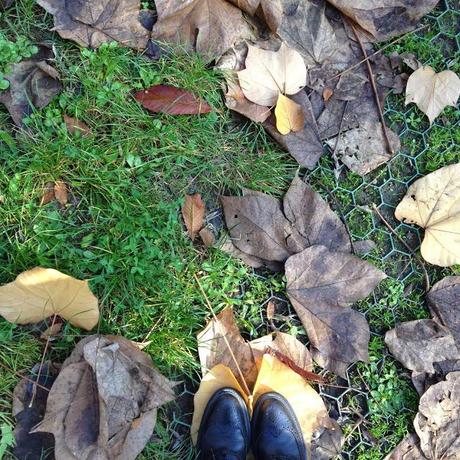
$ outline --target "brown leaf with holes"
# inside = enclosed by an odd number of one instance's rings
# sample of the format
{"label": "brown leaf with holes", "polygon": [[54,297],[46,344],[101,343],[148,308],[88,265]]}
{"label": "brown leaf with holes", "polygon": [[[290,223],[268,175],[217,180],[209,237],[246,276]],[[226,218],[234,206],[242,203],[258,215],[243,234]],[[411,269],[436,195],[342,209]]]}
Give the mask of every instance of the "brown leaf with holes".
{"label": "brown leaf with holes", "polygon": [[377,285],[386,275],[371,264],[351,254],[329,251],[325,246],[312,246],[286,260],[287,294],[306,330],[311,343],[313,356],[316,362],[323,367],[331,370],[342,376],[346,375],[348,365],[359,360],[364,361],[368,359],[369,326],[364,316],[350,308],[353,303],[368,296]]}
{"label": "brown leaf with holes", "polygon": [[89,127],[83,122],[78,120],[78,119],[68,116],[64,114],[63,117],[66,127],[69,133],[74,134],[79,134],[83,136],[87,136],[92,134],[92,133]]}
{"label": "brown leaf with holes", "polygon": [[37,0],[38,4],[54,17],[54,26],[53,30],[57,31],[62,38],[72,40],[84,47],[98,48],[101,44],[115,41],[124,46],[142,50],[146,48],[150,33],[140,22],[140,2],[136,0],[100,0],[96,1],[90,0],[71,1],[61,0]]}
{"label": "brown leaf with holes", "polygon": [[184,204],[182,208],[182,215],[189,235],[193,242],[196,236],[203,227],[204,223],[204,219],[206,207],[202,200],[201,195],[197,193],[193,195],[185,195],[185,200]]}
{"label": "brown leaf with holes", "polygon": [[159,407],[175,398],[173,389],[176,384],[168,380],[154,368],[151,358],[128,340],[121,337],[92,335],[79,342],[70,356],[63,364],[62,369],[49,394],[44,419],[32,432],[37,433],[53,433],[55,440],[55,452],[56,458],[74,459],[105,458],[116,460],[134,460],[140,453],[152,437]]}

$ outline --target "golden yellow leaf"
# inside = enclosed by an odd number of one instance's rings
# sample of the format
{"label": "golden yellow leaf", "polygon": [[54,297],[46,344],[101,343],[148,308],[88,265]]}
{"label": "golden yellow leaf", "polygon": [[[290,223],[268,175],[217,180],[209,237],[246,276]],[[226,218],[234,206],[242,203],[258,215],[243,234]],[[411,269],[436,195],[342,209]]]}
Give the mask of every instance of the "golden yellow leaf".
{"label": "golden yellow leaf", "polygon": [[291,132],[296,132],[302,130],[304,126],[304,115],[301,106],[281,93],[279,93],[275,109],[276,127],[281,134],[285,135]]}
{"label": "golden yellow leaf", "polygon": [[12,282],[0,287],[0,314],[7,320],[14,323],[22,324],[35,323],[43,320],[55,314],[68,321],[75,326],[88,330],[92,329],[97,323],[99,318],[98,301],[89,288],[88,281],[77,280],[56,270],[38,267],[22,273]]}
{"label": "golden yellow leaf", "polygon": [[223,388],[229,387],[235,389],[242,395],[249,407],[250,403],[249,398],[244,393],[242,389],[231,370],[222,364],[219,364],[206,373],[201,382],[198,390],[194,397],[194,410],[191,428],[191,435],[193,443],[196,444],[199,429],[202,417],[207,404],[215,392]]}
{"label": "golden yellow leaf", "polygon": [[265,354],[263,357],[261,366],[253,393],[253,404],[255,405],[259,397],[268,392],[275,392],[279,393],[286,398],[292,407],[299,421],[306,445],[310,442],[313,433],[321,426],[328,428],[332,427],[327,410],[321,397],[309,384],[304,378],[292,370],[287,366],[271,355]]}
{"label": "golden yellow leaf", "polygon": [[421,247],[421,253],[424,259],[433,264],[445,267],[460,263],[460,163],[441,168],[414,182],[409,188],[405,196],[396,209],[395,214],[396,218],[407,223],[416,224],[425,229],[425,235]]}

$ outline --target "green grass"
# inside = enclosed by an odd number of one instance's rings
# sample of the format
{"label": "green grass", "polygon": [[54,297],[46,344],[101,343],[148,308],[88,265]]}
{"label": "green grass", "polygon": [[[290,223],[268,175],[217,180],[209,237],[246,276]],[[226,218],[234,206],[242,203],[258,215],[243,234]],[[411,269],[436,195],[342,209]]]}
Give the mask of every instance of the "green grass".
{"label": "green grass", "polygon": [[[0,107],[0,284],[11,281],[21,272],[35,266],[51,267],[89,281],[102,306],[101,333],[121,334],[134,341],[150,341],[147,351],[161,371],[173,379],[199,380],[195,335],[211,316],[193,277],[197,274],[216,311],[232,304],[237,312],[237,320],[247,339],[268,333],[260,308],[273,294],[283,295],[285,288],[283,276],[256,272],[217,250],[209,250],[188,240],[181,221],[180,210],[184,194],[200,191],[210,211],[219,208],[218,195],[237,192],[244,186],[279,196],[284,193],[298,166],[254,123],[237,124],[222,102],[222,75],[206,66],[198,56],[176,51],[155,63],[132,51],[109,44],[96,51],[81,49],[48,31],[53,21],[31,0],[17,0],[16,6],[0,17],[0,39],[11,43],[29,38],[32,42],[53,41],[57,50],[56,65],[62,77],[64,92],[45,108],[27,119],[28,133],[16,132],[5,110]],[[363,178],[348,172],[336,180],[331,159],[323,157],[318,168],[308,174],[311,182],[346,219],[354,239],[373,239],[378,247],[366,257],[388,273],[397,275],[410,256],[368,210],[356,206],[385,203],[390,212],[404,193],[405,186],[416,177],[458,160],[458,110],[449,107],[430,129],[426,119],[415,107],[404,107],[403,96],[392,96],[388,103],[390,125],[400,129],[404,155],[398,155],[388,165]],[[371,364],[360,364],[351,379],[353,386],[368,393],[370,412],[363,427],[376,438],[386,440],[370,449],[358,443],[358,430],[350,435],[346,449],[354,449],[353,459],[379,459],[409,431],[416,404],[415,390],[385,349],[380,335],[397,322],[427,316],[423,303],[423,277],[413,261],[406,279],[387,279],[370,298],[356,306],[367,315],[372,329]],[[24,374],[39,360],[43,347],[34,329],[14,326],[0,319],[0,359],[8,370],[0,367],[0,427],[11,425],[11,394],[20,373]],[[213,113],[192,118],[149,114],[134,101],[132,92],[160,83],[176,85],[193,91],[213,105]],[[141,458],[185,459],[191,456],[182,408],[174,404],[161,410],[154,437]],[[445,57],[434,38],[450,19],[446,16],[427,20],[430,25],[422,40],[410,35],[390,50],[409,51],[442,71]],[[64,208],[54,203],[38,205],[46,182],[63,180],[70,186],[71,200]],[[83,333],[67,324],[61,336],[53,343],[48,358],[63,361]],[[92,136],[68,135],[62,115],[76,117],[90,126]],[[283,329],[305,339],[303,328],[290,319]],[[448,273],[460,273],[458,267],[451,270],[429,270],[435,280]],[[396,230],[404,238],[410,236],[406,227]],[[457,56],[452,56],[452,69],[458,69]],[[344,426],[347,434],[357,419]]]}

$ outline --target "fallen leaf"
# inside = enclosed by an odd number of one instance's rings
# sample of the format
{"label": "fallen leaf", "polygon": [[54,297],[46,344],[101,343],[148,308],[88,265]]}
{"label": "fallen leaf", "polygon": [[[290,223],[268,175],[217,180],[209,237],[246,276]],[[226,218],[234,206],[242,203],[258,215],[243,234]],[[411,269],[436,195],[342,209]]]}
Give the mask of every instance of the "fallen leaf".
{"label": "fallen leaf", "polygon": [[202,228],[199,232],[199,235],[205,246],[209,248],[213,247],[217,244],[216,238],[213,232],[210,228],[204,227],[206,228]]}
{"label": "fallen leaf", "polygon": [[420,445],[419,440],[416,434],[408,434],[389,455],[385,457],[385,460],[427,460],[420,449]]}
{"label": "fallen leaf", "polygon": [[420,447],[425,456],[430,460],[446,459],[447,460],[456,460],[460,451],[459,421],[460,417],[460,372],[454,372],[446,375],[446,381],[438,383],[432,386],[421,396],[419,404],[419,410],[414,421],[414,427],[420,439]]}
{"label": "fallen leaf", "polygon": [[60,93],[62,88],[57,71],[49,64],[50,60],[54,58],[54,53],[48,48],[44,46],[40,46],[38,51],[33,57],[11,65],[9,73],[3,77],[9,81],[10,85],[8,89],[4,91],[0,91],[0,103],[4,104],[9,112],[14,122],[18,126],[23,126],[23,119],[31,114],[34,108],[40,109],[48,105],[54,97]]}
{"label": "fallen leaf", "polygon": [[[12,452],[16,459],[21,460],[26,460],[34,458],[46,460],[50,460],[54,459],[54,439],[52,435],[47,433],[30,433],[33,427],[43,419],[45,412],[48,395],[48,391],[52,386],[59,372],[60,366],[50,362],[45,362],[42,367],[38,364],[34,366],[31,373],[26,380],[24,377],[16,386],[13,393],[13,404],[12,413],[16,420],[16,426],[14,430],[16,445]],[[32,381],[37,383],[41,386],[36,386],[35,396],[32,401],[34,387]],[[40,366],[41,368],[39,379],[37,379]]]}
{"label": "fallen leaf", "polygon": [[325,89],[324,87],[323,93],[322,93],[324,101],[326,102],[331,98],[334,93],[332,89],[328,87],[326,87]]}
{"label": "fallen leaf", "polygon": [[430,12],[437,4],[439,0],[419,0],[415,2],[411,0],[328,0],[328,2],[334,6],[347,16],[354,21],[376,41],[383,41],[395,36],[400,35],[413,29],[421,18]]}
{"label": "fallen leaf", "polygon": [[54,194],[56,199],[62,206],[66,205],[68,201],[68,197],[67,186],[63,181],[56,181],[54,184]]}
{"label": "fallen leaf", "polygon": [[345,439],[344,435],[339,424],[332,418],[330,420],[330,427],[321,427],[316,431],[311,443],[311,460],[328,460],[340,456]]}
{"label": "fallen leaf", "polygon": [[42,197],[41,195],[39,206],[43,206],[53,201],[55,198],[54,183],[52,182],[48,182],[45,186],[45,187]]}
{"label": "fallen leaf", "polygon": [[416,224],[425,229],[425,235],[421,247],[421,253],[424,259],[432,264],[446,267],[460,263],[460,163],[441,168],[414,182],[409,188],[405,196],[396,208],[395,215],[398,220],[411,224]]}
{"label": "fallen leaf", "polygon": [[443,361],[460,358],[460,351],[456,346],[455,341],[448,328],[445,327],[430,319],[421,319],[398,324],[395,328],[387,332],[385,336],[385,343],[394,357],[408,369],[416,372],[435,373],[434,363]]}
{"label": "fallen leaf", "polygon": [[278,51],[273,51],[262,49],[248,44],[248,54],[245,62],[246,68],[238,73],[239,82],[243,92],[247,99],[259,105],[268,107],[273,106],[277,102],[279,93],[287,95],[292,95],[298,93],[306,84],[306,68],[301,55],[295,50],[287,47],[283,42]]}
{"label": "fallen leaf", "polygon": [[184,221],[186,227],[189,235],[192,241],[196,238],[196,236],[202,228],[204,223],[204,219],[205,213],[206,208],[204,203],[201,198],[201,195],[197,193],[193,195],[185,195],[185,200],[184,204],[182,208],[182,214]]}
{"label": "fallen leaf", "polygon": [[353,303],[366,297],[386,275],[367,262],[353,255],[341,252],[332,252],[323,246],[312,246],[286,260],[287,294],[309,337],[315,361],[323,367],[331,370],[340,375],[345,376],[348,365],[359,360],[367,362],[368,356],[369,327],[364,316],[348,307]]}
{"label": "fallen leaf", "polygon": [[[336,149],[336,152],[341,161],[350,169],[359,175],[363,176],[389,160],[392,156],[388,151],[388,147],[383,132],[381,122],[369,123],[364,121],[360,126],[341,133],[339,137],[333,137],[326,142],[333,150]],[[400,147],[400,141],[398,136],[390,130],[387,129],[391,146],[393,151],[398,151]]]}
{"label": "fallen leaf", "polygon": [[152,39],[168,42],[184,46],[199,53],[208,61],[218,58],[226,51],[240,38],[252,38],[252,33],[240,10],[224,0],[189,0],[185,2],[181,0],[156,0],[156,7],[158,14],[158,20],[152,30]]}
{"label": "fallen leaf", "polygon": [[96,2],[92,0],[84,0],[69,2],[65,0],[37,0],[38,4],[54,17],[54,26],[53,30],[57,31],[62,38],[72,40],[84,47],[98,48],[101,44],[116,41],[124,46],[144,50],[151,34],[140,22],[140,2],[136,0],[118,0],[114,2],[110,0],[100,0]]}
{"label": "fallen leaf", "polygon": [[272,32],[276,32],[284,14],[283,7],[283,0],[228,0],[233,4],[250,15],[253,16],[259,12],[265,22],[271,30]]}
{"label": "fallen leaf", "polygon": [[62,329],[63,325],[63,323],[56,323],[54,324],[53,324],[42,332],[40,338],[43,340],[47,340],[51,339],[59,334]]}
{"label": "fallen leaf", "polygon": [[304,117],[301,106],[281,93],[279,93],[275,109],[276,125],[279,132],[283,135],[285,135],[291,132],[297,132],[303,129],[304,125]]}
{"label": "fallen leaf", "polygon": [[165,378],[153,367],[151,358],[125,338],[112,336],[89,336],[79,342],[69,358],[64,362],[60,373],[49,393],[45,416],[43,420],[33,432],[51,432],[55,438],[55,452],[56,458],[76,459],[105,458],[116,460],[134,460],[151,438],[155,426],[158,407],[174,399],[174,383]]}
{"label": "fallen leaf", "polygon": [[212,109],[208,104],[191,93],[183,89],[165,85],[157,85],[145,90],[140,91],[135,94],[135,99],[145,108],[154,113],[164,113],[172,115],[191,115],[209,113]]}
{"label": "fallen leaf", "polygon": [[437,73],[429,66],[421,67],[411,74],[408,80],[406,90],[406,99],[405,104],[415,103],[422,112],[426,114],[429,119],[431,124],[439,114],[443,111],[446,106],[451,106],[455,107],[460,95],[460,79],[454,72],[447,70]]}
{"label": "fallen leaf", "polygon": [[[427,296],[429,308],[431,312],[437,321],[449,329],[460,351],[460,276],[448,276],[438,282],[432,287]],[[458,357],[460,360],[460,353]]]}
{"label": "fallen leaf", "polygon": [[92,134],[92,133],[89,127],[83,122],[78,120],[78,119],[68,116],[64,114],[63,117],[66,127],[68,132],[72,134],[78,133],[82,135],[83,136],[87,136]]}
{"label": "fallen leaf", "polygon": [[81,281],[53,269],[37,267],[17,276],[16,280],[0,287],[0,314],[9,322],[21,324],[37,323],[55,314],[68,321],[73,325],[90,331],[98,322],[99,316],[98,301],[89,288],[88,281]]}

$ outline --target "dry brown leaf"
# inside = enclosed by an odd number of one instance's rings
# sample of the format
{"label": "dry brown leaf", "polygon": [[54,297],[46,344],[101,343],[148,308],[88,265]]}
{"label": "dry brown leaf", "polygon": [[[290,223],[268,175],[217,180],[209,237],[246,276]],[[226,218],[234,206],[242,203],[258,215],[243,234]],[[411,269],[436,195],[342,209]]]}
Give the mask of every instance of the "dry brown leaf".
{"label": "dry brown leaf", "polygon": [[209,248],[213,247],[217,244],[216,238],[213,232],[210,228],[204,227],[206,228],[202,228],[199,232],[199,235],[205,246]]}
{"label": "dry brown leaf", "polygon": [[247,99],[259,105],[270,107],[276,104],[280,92],[286,95],[292,95],[298,93],[306,84],[306,68],[301,55],[295,50],[282,43],[278,51],[265,50],[248,44],[248,54],[245,63],[246,68],[238,73],[239,82],[242,90]]}
{"label": "dry brown leaf", "polygon": [[420,443],[417,434],[408,434],[388,456],[383,460],[427,460],[420,449]]}
{"label": "dry brown leaf", "polygon": [[56,314],[76,326],[90,331],[97,323],[99,318],[98,301],[89,288],[88,281],[81,281],[53,269],[37,267],[18,275],[15,281],[0,287],[0,314],[10,322],[21,324],[36,323]]}
{"label": "dry brown leaf", "polygon": [[98,48],[101,44],[116,41],[125,46],[137,49],[144,49],[147,45],[150,33],[140,22],[140,2],[136,0],[118,0],[114,2],[110,0],[84,0],[67,2],[66,0],[37,0],[37,3],[54,16],[54,29],[62,38],[72,40],[84,47]]}
{"label": "dry brown leaf", "polygon": [[158,16],[158,20],[152,29],[152,38],[184,46],[200,53],[209,61],[221,56],[227,50],[240,38],[251,38],[252,34],[248,25],[239,9],[224,0],[189,0],[185,2],[181,0],[155,0]]}
{"label": "dry brown leaf", "polygon": [[51,202],[55,199],[55,195],[54,186],[53,182],[48,182],[45,186],[43,195],[41,196],[39,206],[43,206]]}
{"label": "dry brown leaf", "polygon": [[281,21],[284,15],[283,6],[283,0],[228,0],[233,4],[250,15],[253,16],[260,12],[261,16],[272,32],[276,32]]}
{"label": "dry brown leaf", "polygon": [[192,241],[196,238],[196,236],[202,228],[204,223],[205,210],[206,210],[204,202],[202,200],[201,195],[197,193],[193,195],[185,195],[185,201],[182,210],[183,219],[189,235]]}
{"label": "dry brown leaf", "polygon": [[64,113],[63,118],[68,132],[72,134],[78,133],[82,135],[83,136],[87,136],[92,134],[92,133],[89,127],[83,122],[78,120],[78,119],[68,116]]}
{"label": "dry brown leaf", "polygon": [[109,458],[115,460],[134,460],[151,438],[156,421],[157,410],[161,405],[174,399],[174,383],[165,378],[153,367],[151,358],[129,341],[121,337],[107,336],[90,336],[79,342],[71,355],[64,363],[61,371],[48,396],[45,418],[33,432],[48,432],[54,434],[56,444],[55,451],[56,458],[71,460],[86,460],[92,458]]}
{"label": "dry brown leaf", "polygon": [[407,82],[406,93],[406,104],[415,103],[422,112],[426,114],[431,124],[439,114],[443,111],[446,106],[451,106],[455,107],[460,95],[460,79],[454,72],[447,70],[437,73],[429,66],[421,67],[411,74]]}
{"label": "dry brown leaf", "polygon": [[40,338],[43,340],[47,340],[51,339],[59,334],[62,329],[63,325],[63,323],[56,323],[54,324],[53,324],[42,332]]}
{"label": "dry brown leaf", "polygon": [[283,135],[285,135],[291,132],[297,132],[303,129],[305,120],[301,106],[281,93],[279,93],[275,109],[276,125],[279,132]]}
{"label": "dry brown leaf", "polygon": [[63,206],[67,205],[68,200],[68,196],[67,185],[62,181],[56,181],[54,184],[54,194],[57,201]]}
{"label": "dry brown leaf", "polygon": [[397,219],[412,224],[416,224],[425,229],[425,236],[421,246],[421,253],[424,259],[433,264],[445,267],[460,263],[460,163],[441,168],[414,182],[409,188],[405,196],[396,208],[395,215]]}

